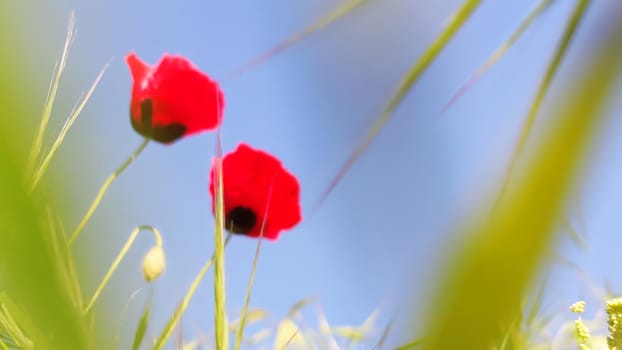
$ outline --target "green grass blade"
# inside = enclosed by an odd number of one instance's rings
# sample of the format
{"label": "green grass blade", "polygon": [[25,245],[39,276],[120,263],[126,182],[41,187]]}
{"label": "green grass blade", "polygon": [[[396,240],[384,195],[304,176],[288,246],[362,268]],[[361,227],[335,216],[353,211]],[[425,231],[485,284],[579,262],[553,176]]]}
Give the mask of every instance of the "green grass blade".
{"label": "green grass blade", "polygon": [[68,55],[75,33],[75,14],[72,10],[69,17],[66,37],[60,61],[57,65],[56,73],[51,83],[48,95],[41,118],[40,124],[35,136],[28,158],[28,167],[27,172],[30,176],[34,170],[42,147],[44,134],[47,128],[55,100],[62,75],[66,65]]}
{"label": "green grass blade", "polygon": [[104,196],[110,186],[133,161],[139,156],[149,143],[151,139],[145,138],[143,141],[130,157],[108,177],[100,188],[95,198],[91,204],[85,215],[72,234],[67,243],[71,246],[82,231],[96,210]]}
{"label": "green grass blade", "polygon": [[533,102],[527,115],[516,146],[513,153],[501,190],[496,200],[498,204],[505,194],[518,159],[524,148],[530,135],[536,118],[540,108],[563,59],[567,52],[568,47],[573,38],[578,26],[586,11],[589,0],[578,0],[575,8],[565,28],[560,42],[541,82]]}
{"label": "green grass blade", "polygon": [[512,35],[500,46],[494,51],[485,63],[480,66],[456,92],[449,100],[442,109],[442,113],[448,109],[458,101],[470,87],[474,85],[483,75],[497,63],[522,35],[531,25],[555,0],[541,0],[528,16],[523,21]]}
{"label": "green grass blade", "polygon": [[[179,305],[167,323],[154,344],[153,350],[159,350],[164,348],[175,327],[181,319],[196,291],[200,283],[213,264],[215,256],[213,255],[203,266],[193,281],[183,300]],[[225,243],[225,247],[233,235],[228,234]]]}
{"label": "green grass blade", "polygon": [[379,339],[376,343],[372,349],[372,350],[376,350],[381,349],[383,348],[386,341],[387,340],[390,333],[393,325],[392,321],[391,321],[387,323],[387,324],[384,328],[382,333]]}
{"label": "green grass blade", "polygon": [[[121,312],[118,319],[119,321],[116,326],[117,330],[114,337],[114,347],[115,349],[119,348],[118,343],[120,338],[120,334],[124,328],[124,323],[129,310],[130,305],[143,290],[143,288],[139,288],[132,293],[129,298]],[[150,300],[152,298],[153,292],[152,294],[153,289],[150,289],[151,292],[149,296]]]}
{"label": "green grass blade", "polygon": [[304,29],[288,38],[282,42],[266,51],[226,76],[226,78],[222,81],[227,81],[235,78],[264,63],[271,58],[306,38],[315,32],[320,30],[343,17],[352,11],[370,1],[368,0],[345,0],[342,4],[326,15],[320,18]]}
{"label": "green grass blade", "polygon": [[480,4],[482,0],[467,0],[455,14],[441,33],[414,64],[402,79],[393,95],[380,116],[371,127],[362,143],[357,147],[340,169],[325,191],[321,195],[319,200],[316,204],[313,211],[317,210],[322,203],[333,190],[341,179],[361,156],[378,135],[405,97],[415,83],[468,19],[474,11]]}
{"label": "green grass blade", "polygon": [[71,127],[84,108],[86,104],[92,95],[96,87],[97,87],[109,65],[107,63],[100,71],[95,80],[87,92],[74,109],[65,123],[47,155],[44,158],[41,164],[35,173],[31,190],[34,190],[45,173],[50,163]]}
{"label": "green grass blade", "polygon": [[247,314],[253,287],[255,278],[256,269],[263,239],[261,237],[264,234],[262,233],[258,240],[255,254],[249,279],[248,286],[240,319],[236,334],[236,339],[234,349],[239,350],[242,343],[243,336],[246,323]]}
{"label": "green grass blade", "polygon": [[49,205],[45,207],[46,223],[51,236],[50,239],[54,260],[58,262],[58,267],[62,274],[62,281],[72,299],[74,306],[81,310],[83,306],[83,298],[80,285],[75,268],[75,263],[74,258],[69,249],[63,227],[60,218],[59,213],[55,212],[53,208]]}
{"label": "green grass blade", "polygon": [[215,337],[217,350],[229,350],[228,325],[226,311],[225,267],[224,252],[224,205],[223,188],[222,165],[223,162],[220,129],[217,132],[216,156],[214,161],[216,172],[215,205],[214,255],[214,287],[215,309]]}
{"label": "green grass blade", "polygon": [[8,310],[6,305],[8,297],[4,294],[0,292],[0,327],[1,333],[5,336],[9,338],[11,344],[14,344],[13,348],[32,348],[32,343],[23,332],[23,328],[19,325],[17,323],[15,319]]}
{"label": "green grass blade", "polygon": [[573,90],[564,97],[562,106],[556,114],[555,123],[546,136],[525,171],[500,205],[494,216],[489,220],[474,227],[470,235],[462,235],[465,239],[457,252],[451,255],[451,261],[443,282],[435,289],[434,300],[428,313],[428,336],[424,349],[485,349],[500,342],[507,327],[521,314],[521,301],[531,283],[532,278],[554,240],[555,228],[579,176],[579,171],[590,147],[594,132],[603,118],[604,105],[620,73],[619,57],[622,53],[622,23],[617,15],[615,32],[604,40],[600,50],[586,65],[586,74],[581,75],[572,86]]}
{"label": "green grass blade", "polygon": [[91,298],[84,311],[85,314],[89,313],[103,290],[122,261],[135,241],[139,233],[145,231],[151,232],[153,235],[157,246],[162,247],[162,240],[160,232],[154,227],[146,225],[136,227],[131,233],[130,236],[113,262]]}
{"label": "green grass blade", "polygon": [[266,202],[267,202],[261,226],[253,262],[244,303],[241,315],[239,322],[239,326],[236,333],[236,340],[234,348],[235,350],[239,350],[242,343],[247,314],[255,278],[256,270],[261,249],[266,222],[267,217],[272,197],[272,182],[271,182]]}
{"label": "green grass blade", "polygon": [[136,330],[132,347],[133,350],[138,350],[143,341],[145,335],[148,327],[150,312],[151,308],[150,303],[146,305],[139,322],[138,326]]}
{"label": "green grass blade", "polygon": [[424,338],[420,338],[422,339],[417,339],[408,343],[402,345],[395,348],[395,350],[407,350],[414,349],[424,344]]}

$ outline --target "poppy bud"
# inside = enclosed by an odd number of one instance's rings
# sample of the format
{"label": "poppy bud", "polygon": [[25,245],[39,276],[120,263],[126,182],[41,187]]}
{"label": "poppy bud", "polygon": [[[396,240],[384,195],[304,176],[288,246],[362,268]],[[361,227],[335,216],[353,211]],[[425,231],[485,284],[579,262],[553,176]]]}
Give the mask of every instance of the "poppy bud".
{"label": "poppy bud", "polygon": [[158,278],[162,273],[165,269],[166,265],[165,256],[163,249],[159,246],[153,246],[146,254],[143,260],[143,271],[144,277],[146,281],[150,282]]}

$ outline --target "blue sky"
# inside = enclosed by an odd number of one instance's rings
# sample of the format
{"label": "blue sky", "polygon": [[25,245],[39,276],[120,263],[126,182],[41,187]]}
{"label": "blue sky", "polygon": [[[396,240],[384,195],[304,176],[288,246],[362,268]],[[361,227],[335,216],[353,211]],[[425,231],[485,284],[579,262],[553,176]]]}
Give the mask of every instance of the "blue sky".
{"label": "blue sky", "polygon": [[[342,164],[381,111],[401,76],[430,43],[461,0],[432,1],[387,0],[370,2],[334,24],[242,76],[223,83],[227,103],[223,128],[223,147],[227,152],[243,141],[273,153],[301,180],[304,222],[276,242],[263,244],[251,305],[269,310],[277,321],[297,300],[315,295],[333,325],[361,323],[381,302],[386,306],[381,320],[386,321],[397,307],[412,314],[422,311],[426,295],[459,229],[485,209],[499,185],[523,119],[574,3],[560,0],[544,13],[500,62],[443,115],[440,110],[453,93],[515,29],[536,3],[519,0],[485,2],[409,94],[385,129],[316,213],[310,210]],[[42,105],[49,78],[63,43],[68,12],[76,9],[78,31],[62,85],[52,127],[59,128],[75,102],[106,62],[111,62],[107,73],[71,133],[51,169],[53,178],[68,180],[73,210],[65,222],[73,229],[103,181],[142,141],[129,124],[128,108],[131,79],[123,57],[132,50],[149,63],[156,63],[164,52],[182,54],[217,80],[301,29],[339,4],[335,1],[142,1],[42,1],[37,4],[20,3],[20,12],[25,19],[22,33],[31,37],[33,94]],[[113,186],[78,242],[98,264],[83,274],[87,294],[93,289],[135,225],[150,224],[162,230],[168,262],[166,274],[154,284],[153,334],[161,328],[204,261],[211,255],[213,221],[207,187],[215,136],[206,133],[168,146],[152,144]],[[618,211],[622,204],[622,184],[620,123],[611,117],[602,130],[574,204],[567,209],[570,220],[588,241],[588,249],[582,252],[563,240],[556,251],[580,265],[600,288],[608,278],[616,289],[622,283],[615,270],[620,243]],[[598,25],[611,4],[599,1],[591,7],[540,115],[545,118],[598,36]],[[145,286],[140,273],[141,260],[153,241],[146,235],[140,239],[103,295],[108,313],[114,321],[134,290]],[[256,241],[236,236],[227,249],[227,282],[229,311],[241,309]],[[594,298],[574,273],[559,267],[549,285],[550,308],[564,308],[579,298]],[[212,276],[205,280],[183,321],[187,338],[212,329]],[[132,324],[148,293],[141,294],[131,303],[128,324]],[[621,108],[611,105],[612,116]]]}

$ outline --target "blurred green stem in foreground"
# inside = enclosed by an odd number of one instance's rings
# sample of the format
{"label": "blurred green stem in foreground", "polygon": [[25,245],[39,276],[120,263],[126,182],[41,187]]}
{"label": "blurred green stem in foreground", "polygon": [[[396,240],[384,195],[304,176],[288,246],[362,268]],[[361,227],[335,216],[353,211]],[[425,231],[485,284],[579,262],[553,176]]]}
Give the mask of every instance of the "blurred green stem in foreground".
{"label": "blurred green stem in foreground", "polygon": [[[447,268],[439,277],[439,283],[433,291],[432,301],[425,315],[427,322],[425,349],[488,349],[502,343],[508,329],[522,315],[521,303],[547,253],[555,242],[556,227],[567,200],[575,189],[597,130],[605,117],[605,106],[622,71],[619,59],[622,55],[622,6],[609,5],[616,10],[607,12],[612,25],[602,28],[611,28],[591,44],[599,46],[591,51],[582,71],[561,98],[550,127],[522,172],[508,188],[507,195],[499,202],[494,215],[484,222],[472,223],[469,232],[460,232],[463,239],[449,252],[444,253],[449,259]],[[576,4],[578,11],[583,11],[588,1],[582,0]]]}
{"label": "blurred green stem in foreground", "polygon": [[[10,326],[12,340],[25,345],[32,344],[38,349],[98,349],[102,347],[88,331],[81,313],[73,295],[74,288],[68,284],[67,275],[70,269],[66,264],[63,245],[57,241],[57,236],[46,212],[51,205],[51,201],[43,195],[29,192],[29,160],[37,157],[28,155],[30,139],[22,122],[40,114],[37,103],[33,103],[33,85],[38,80],[30,75],[37,71],[34,66],[41,63],[33,58],[30,44],[47,38],[22,37],[15,33],[32,33],[22,30],[30,21],[20,16],[19,3],[8,1],[0,1],[0,13],[10,14],[0,24],[0,49],[3,54],[0,63],[0,152],[0,194],[0,264],[1,308],[0,317],[3,324],[17,325],[18,329]],[[62,208],[54,207],[53,217],[62,212]],[[75,261],[76,265],[87,268],[84,261]]]}

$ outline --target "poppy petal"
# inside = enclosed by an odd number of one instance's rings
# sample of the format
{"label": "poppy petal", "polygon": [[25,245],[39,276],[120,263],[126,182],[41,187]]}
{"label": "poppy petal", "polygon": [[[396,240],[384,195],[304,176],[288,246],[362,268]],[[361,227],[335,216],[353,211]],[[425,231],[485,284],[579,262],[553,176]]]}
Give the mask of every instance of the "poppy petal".
{"label": "poppy petal", "polygon": [[[251,237],[260,237],[263,225],[263,237],[275,241],[279,236],[281,231],[290,229],[302,220],[300,204],[300,186],[295,176],[285,169],[279,160],[266,152],[252,148],[242,143],[232,152],[224,156],[223,161],[224,206],[226,227],[231,232],[244,234]],[[215,170],[212,166],[209,191],[212,198],[212,212],[216,208],[213,201],[214,193]]]}
{"label": "poppy petal", "polygon": [[132,52],[126,56],[126,61],[130,69],[131,74],[134,81],[141,82],[141,83],[145,80],[147,75],[151,68],[146,63],[139,59],[137,55]]}
{"label": "poppy petal", "polygon": [[[140,60],[135,54],[131,53],[126,58],[133,80],[132,96],[130,106],[130,114],[133,128],[140,134],[162,143],[171,143],[180,138],[192,135],[200,132],[212,130],[219,126],[222,119],[222,113],[224,106],[224,97],[219,85],[208,76],[200,71],[185,57],[165,54],[156,66],[150,67]],[[151,111],[147,120],[142,105],[147,99],[151,104]]]}

